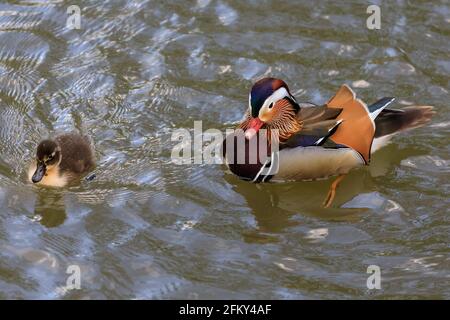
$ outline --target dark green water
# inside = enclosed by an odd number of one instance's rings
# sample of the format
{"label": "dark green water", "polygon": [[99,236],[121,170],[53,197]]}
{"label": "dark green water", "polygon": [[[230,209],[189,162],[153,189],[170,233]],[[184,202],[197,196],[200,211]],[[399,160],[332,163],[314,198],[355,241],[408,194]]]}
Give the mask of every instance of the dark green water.
{"label": "dark green water", "polygon": [[[450,7],[447,2],[381,1],[381,30],[366,29],[366,1],[341,2],[200,0],[196,1],[29,1],[2,2],[0,11],[0,298],[49,298],[72,299],[135,298],[139,299],[202,298],[346,299],[449,298],[449,267],[450,115],[448,111],[450,60]],[[395,137],[390,145],[375,154],[371,167],[353,171],[340,187],[333,209],[320,207],[331,181],[256,185],[237,180],[218,165],[175,165],[171,160],[171,132],[182,127],[192,131],[194,121],[203,119],[203,129],[233,127],[247,107],[248,91],[254,81],[268,75],[283,78],[300,101],[326,102],[344,82],[353,86],[362,99],[369,102],[383,96],[397,96],[397,106],[416,104],[434,105],[437,112],[430,125]],[[98,162],[96,180],[60,190],[40,188],[26,183],[26,169],[40,139],[56,132],[74,130],[89,134],[95,143]],[[81,290],[65,290],[68,265],[81,266]],[[81,7],[81,30],[67,29],[67,8],[74,3]],[[381,267],[381,290],[368,290],[366,284],[368,265]]]}

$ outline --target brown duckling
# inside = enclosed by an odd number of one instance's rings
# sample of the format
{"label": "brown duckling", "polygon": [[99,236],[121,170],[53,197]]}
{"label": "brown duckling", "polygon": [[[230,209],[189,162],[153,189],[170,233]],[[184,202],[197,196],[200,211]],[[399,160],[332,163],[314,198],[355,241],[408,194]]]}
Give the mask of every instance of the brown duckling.
{"label": "brown duckling", "polygon": [[38,184],[47,186],[62,187],[77,180],[83,175],[92,169],[95,165],[94,152],[91,144],[88,138],[77,133],[68,133],[57,136],[53,139],[48,139],[41,141],[37,148],[36,157],[36,161],[32,163],[29,169],[28,174],[29,181]]}

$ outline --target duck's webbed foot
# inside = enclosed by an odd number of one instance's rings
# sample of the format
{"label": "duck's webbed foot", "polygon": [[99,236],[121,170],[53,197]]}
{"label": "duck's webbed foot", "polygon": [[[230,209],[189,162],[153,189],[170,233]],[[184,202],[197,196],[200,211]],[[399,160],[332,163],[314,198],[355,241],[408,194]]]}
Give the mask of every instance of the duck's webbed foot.
{"label": "duck's webbed foot", "polygon": [[337,186],[338,188],[339,183],[343,180],[346,175],[345,174],[341,174],[335,179],[331,185],[328,193],[327,196],[324,201],[323,204],[324,207],[327,208],[331,205],[335,197]]}

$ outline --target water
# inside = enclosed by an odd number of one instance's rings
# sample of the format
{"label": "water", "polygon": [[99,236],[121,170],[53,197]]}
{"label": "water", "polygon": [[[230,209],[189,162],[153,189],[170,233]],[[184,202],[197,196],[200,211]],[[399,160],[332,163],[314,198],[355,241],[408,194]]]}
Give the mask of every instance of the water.
{"label": "water", "polygon": [[[314,298],[449,298],[449,146],[450,116],[448,112],[450,8],[445,0],[420,5],[406,1],[381,2],[382,24],[379,32],[366,29],[366,2],[351,1],[335,4],[325,2],[204,0],[192,1],[81,1],[81,30],[67,29],[67,7],[77,2],[37,1],[10,1],[0,6],[0,298],[58,298],[62,299],[145,298],[155,299],[186,298],[273,298],[277,299]],[[214,128],[222,130],[233,127],[245,111],[251,83],[265,75],[283,77],[299,100],[323,103],[344,83],[352,84],[360,97],[368,102],[383,96],[396,96],[400,105],[413,103],[435,105],[437,113],[430,125],[396,137],[393,143],[374,156],[372,166],[353,171],[339,189],[333,208],[320,207],[332,180],[278,184],[256,185],[238,180],[219,165],[176,165],[171,162],[171,132],[182,127],[192,132],[194,120],[203,120],[203,129]],[[98,162],[95,180],[60,190],[41,188],[26,183],[26,169],[40,139],[56,132],[78,130],[93,137]],[[379,265],[382,273],[382,290],[369,290],[366,286],[368,265]],[[69,265],[78,265],[81,270],[81,290],[66,290]]]}

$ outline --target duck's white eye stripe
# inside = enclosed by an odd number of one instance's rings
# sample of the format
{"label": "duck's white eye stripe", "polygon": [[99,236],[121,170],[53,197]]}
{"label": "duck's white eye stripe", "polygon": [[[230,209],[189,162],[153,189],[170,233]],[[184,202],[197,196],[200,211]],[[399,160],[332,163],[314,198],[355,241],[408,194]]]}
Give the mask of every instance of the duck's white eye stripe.
{"label": "duck's white eye stripe", "polygon": [[263,105],[263,108],[272,108],[269,106],[273,103],[274,104],[278,101],[284,98],[289,96],[289,94],[286,89],[287,88],[282,87],[278,89],[267,98]]}
{"label": "duck's white eye stripe", "polygon": [[282,87],[278,89],[272,94],[273,100],[275,102],[284,98],[290,95],[289,94],[286,89],[287,88]]}

